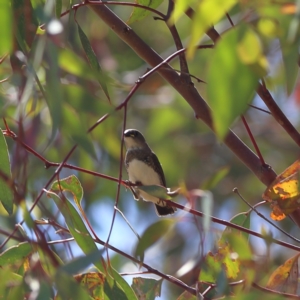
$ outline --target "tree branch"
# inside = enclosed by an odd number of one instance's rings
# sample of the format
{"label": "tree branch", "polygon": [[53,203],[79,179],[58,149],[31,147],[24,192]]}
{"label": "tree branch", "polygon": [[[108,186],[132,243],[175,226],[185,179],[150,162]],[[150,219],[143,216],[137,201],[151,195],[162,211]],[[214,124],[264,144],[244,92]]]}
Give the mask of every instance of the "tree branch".
{"label": "tree branch", "polygon": [[[164,60],[148,45],[125,23],[107,7],[100,1],[96,6],[95,3],[88,5],[106,24],[146,62],[153,67],[157,65]],[[192,84],[186,84],[177,73],[169,66],[165,64],[165,68],[158,70],[158,73],[176,89],[194,110],[196,116],[200,119],[213,130],[213,125],[211,115],[211,111],[204,99],[200,96],[198,92]],[[271,168],[263,167],[258,157],[231,131],[230,131],[224,142],[237,157],[258,177],[260,181],[266,185],[268,185],[275,179],[276,174]]]}

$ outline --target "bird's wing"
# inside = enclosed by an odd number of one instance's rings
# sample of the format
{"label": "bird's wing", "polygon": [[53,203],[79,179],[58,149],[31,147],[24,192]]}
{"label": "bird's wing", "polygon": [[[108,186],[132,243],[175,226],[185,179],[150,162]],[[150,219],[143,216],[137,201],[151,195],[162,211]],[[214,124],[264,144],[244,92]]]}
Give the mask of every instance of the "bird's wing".
{"label": "bird's wing", "polygon": [[158,158],[154,152],[152,152],[152,156],[154,163],[156,173],[157,171],[160,175],[161,174],[162,185],[166,187],[166,182],[163,170]]}

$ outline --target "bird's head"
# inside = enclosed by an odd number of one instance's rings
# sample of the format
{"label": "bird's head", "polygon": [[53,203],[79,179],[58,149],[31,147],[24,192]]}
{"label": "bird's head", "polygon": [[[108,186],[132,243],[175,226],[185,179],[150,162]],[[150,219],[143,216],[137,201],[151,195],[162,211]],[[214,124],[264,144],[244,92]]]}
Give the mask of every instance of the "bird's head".
{"label": "bird's head", "polygon": [[127,150],[132,149],[142,149],[149,148],[144,137],[138,130],[132,129],[127,129],[124,133],[124,139],[125,145]]}

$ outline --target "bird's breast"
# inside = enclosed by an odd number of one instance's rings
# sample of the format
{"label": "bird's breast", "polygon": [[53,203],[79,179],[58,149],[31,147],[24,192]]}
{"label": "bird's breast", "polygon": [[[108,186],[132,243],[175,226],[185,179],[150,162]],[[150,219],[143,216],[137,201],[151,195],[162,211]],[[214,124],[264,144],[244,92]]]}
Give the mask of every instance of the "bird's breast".
{"label": "bird's breast", "polygon": [[154,169],[142,161],[137,159],[132,159],[128,165],[127,170],[130,182],[136,183],[137,182],[141,182],[142,185],[161,185],[162,183],[160,177],[158,173],[154,171]]}

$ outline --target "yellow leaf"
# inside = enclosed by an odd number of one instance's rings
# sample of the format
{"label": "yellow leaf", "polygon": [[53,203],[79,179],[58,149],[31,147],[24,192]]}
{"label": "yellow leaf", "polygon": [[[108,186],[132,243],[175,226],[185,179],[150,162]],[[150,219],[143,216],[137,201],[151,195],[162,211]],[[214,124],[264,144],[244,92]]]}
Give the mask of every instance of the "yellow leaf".
{"label": "yellow leaf", "polygon": [[298,160],[295,162],[283,172],[279,175],[276,178],[265,191],[262,196],[263,199],[271,203],[271,206],[273,210],[271,213],[271,218],[275,220],[279,221],[285,218],[285,216],[291,213],[300,207],[299,177],[300,165],[300,160]]}
{"label": "yellow leaf", "polygon": [[298,259],[300,254],[298,254],[285,262],[285,263],[277,268],[272,274],[267,284],[267,288],[269,288],[279,292],[289,293],[291,294],[295,294],[297,293],[298,285],[299,274],[298,267]]}

